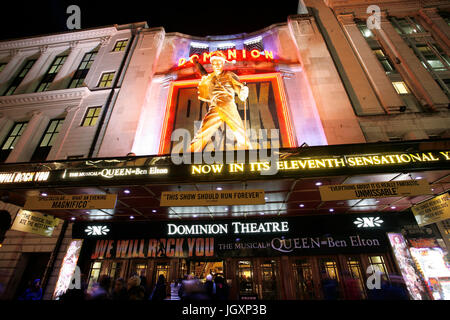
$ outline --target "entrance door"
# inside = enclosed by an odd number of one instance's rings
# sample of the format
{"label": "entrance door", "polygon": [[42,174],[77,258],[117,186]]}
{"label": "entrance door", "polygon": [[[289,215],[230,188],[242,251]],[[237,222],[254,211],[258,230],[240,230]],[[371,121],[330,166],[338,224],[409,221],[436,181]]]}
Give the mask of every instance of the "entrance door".
{"label": "entrance door", "polygon": [[15,293],[13,298],[16,299],[22,295],[29,285],[33,280],[38,279],[42,280],[46,267],[50,258],[50,253],[23,253],[17,265],[15,275],[12,280],[10,286],[11,290],[7,290]]}
{"label": "entrance door", "polygon": [[322,298],[326,300],[335,300],[343,298],[342,281],[340,273],[340,268],[339,261],[338,257],[334,256],[329,256],[325,257],[318,257],[318,263],[320,275],[320,286],[321,290]]}
{"label": "entrance door", "polygon": [[237,260],[237,282],[239,298],[242,299],[257,299],[257,288],[254,277],[254,266],[255,264],[253,259],[247,259],[243,260]]}
{"label": "entrance door", "polygon": [[314,300],[319,298],[318,291],[318,279],[315,275],[314,259],[307,257],[300,258],[296,258],[293,263],[294,278],[296,286],[296,298],[302,300]]}
{"label": "entrance door", "polygon": [[279,292],[280,294],[279,285],[279,261],[271,259],[264,260],[266,259],[259,259],[259,284],[261,289],[260,292],[260,297],[264,300],[274,300],[279,298]]}

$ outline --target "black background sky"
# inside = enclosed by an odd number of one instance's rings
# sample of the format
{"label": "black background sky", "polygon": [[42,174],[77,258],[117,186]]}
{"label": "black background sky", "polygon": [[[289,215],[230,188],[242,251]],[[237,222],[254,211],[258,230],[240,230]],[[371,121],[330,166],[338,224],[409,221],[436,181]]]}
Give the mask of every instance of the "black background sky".
{"label": "black background sky", "polygon": [[207,1],[201,0],[176,1],[172,0],[151,0],[143,1],[121,0],[117,1],[81,0],[69,0],[25,1],[3,0],[0,7],[0,39],[2,40],[69,31],[66,26],[66,21],[70,15],[66,13],[67,7],[72,4],[78,4],[81,10],[81,29],[118,24],[125,24],[133,22],[147,21],[149,27],[164,27],[166,32],[179,32],[196,36],[231,34],[256,31],[275,23],[286,22],[288,16],[297,12],[298,1],[290,0],[274,0],[270,1],[250,0]]}

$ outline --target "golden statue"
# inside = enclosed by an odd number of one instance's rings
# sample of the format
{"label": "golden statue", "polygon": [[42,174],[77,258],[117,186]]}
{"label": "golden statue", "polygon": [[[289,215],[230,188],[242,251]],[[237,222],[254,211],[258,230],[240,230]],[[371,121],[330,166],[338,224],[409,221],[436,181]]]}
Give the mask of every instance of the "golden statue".
{"label": "golden statue", "polygon": [[198,86],[199,99],[209,103],[209,109],[202,121],[201,126],[195,135],[189,147],[188,152],[201,152],[210,141],[212,136],[223,123],[226,123],[233,132],[237,140],[239,145],[243,145],[246,148],[252,148],[247,136],[244,124],[238,112],[236,104],[234,100],[235,92],[240,100],[245,102],[248,96],[248,87],[241,83],[237,75],[229,71],[223,71],[223,67],[226,61],[225,55],[221,52],[217,51],[211,54],[210,61],[214,70],[209,75],[197,60],[193,60],[194,64],[199,68],[203,76]]}

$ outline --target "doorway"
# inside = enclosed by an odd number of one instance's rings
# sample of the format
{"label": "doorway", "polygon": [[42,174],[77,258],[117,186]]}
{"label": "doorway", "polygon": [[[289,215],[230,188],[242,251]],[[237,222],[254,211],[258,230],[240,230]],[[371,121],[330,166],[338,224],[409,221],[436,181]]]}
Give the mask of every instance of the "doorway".
{"label": "doorway", "polygon": [[44,274],[51,255],[51,252],[45,252],[43,253],[22,253],[21,257],[17,265],[15,274],[10,286],[10,292],[14,292],[13,298],[14,300],[18,299],[35,279],[40,279],[41,281]]}
{"label": "doorway", "polygon": [[278,258],[252,258],[250,259],[243,259],[235,260],[236,268],[236,280],[239,299],[248,300],[252,299],[275,300],[280,299],[281,288],[279,271],[280,269],[280,263]]}

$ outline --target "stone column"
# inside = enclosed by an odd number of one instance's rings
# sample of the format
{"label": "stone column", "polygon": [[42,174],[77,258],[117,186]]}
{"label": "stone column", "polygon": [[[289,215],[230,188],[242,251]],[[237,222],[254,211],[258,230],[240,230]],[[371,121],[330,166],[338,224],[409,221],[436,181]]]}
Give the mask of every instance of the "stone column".
{"label": "stone column", "polygon": [[4,113],[0,113],[0,148],[2,143],[3,144],[7,135],[11,129],[14,123],[15,122],[11,119],[7,118],[5,114]]}
{"label": "stone column", "polygon": [[23,51],[16,49],[10,51],[10,59],[7,64],[4,68],[2,72],[0,72],[0,94],[4,94],[14,77],[16,73],[20,71],[19,69],[23,67],[23,63],[26,59],[26,56]]}
{"label": "stone column", "polygon": [[418,97],[420,102],[426,109],[433,110],[443,107],[447,108],[449,101],[445,94],[430,74],[425,68],[405,41],[396,31],[384,13],[381,19],[381,29],[374,29],[372,30],[388,53],[397,64],[397,69],[412,91]]}
{"label": "stone column", "polygon": [[384,114],[385,112],[380,103],[370,83],[351,46],[347,40],[344,32],[332,10],[322,1],[306,0],[304,4],[315,8],[315,23],[318,27],[318,31],[322,34],[328,49],[348,96],[357,115],[367,115]]}
{"label": "stone column", "polygon": [[49,122],[49,118],[39,110],[29,112],[31,119],[28,123],[26,128],[19,139],[17,143],[5,162],[7,163],[24,162],[30,160]]}
{"label": "stone column", "polygon": [[75,122],[77,114],[80,109],[80,106],[71,106],[66,109],[66,115],[63,124],[52,148],[47,157],[47,160],[55,160],[59,159],[61,160],[66,158],[62,151],[68,136],[70,136],[70,131],[75,124],[75,128],[77,125]]}
{"label": "stone column", "polygon": [[48,90],[52,90],[63,89],[67,88],[71,79],[77,68],[82,58],[83,52],[82,48],[80,48],[79,44],[76,40],[70,43],[70,52],[65,61],[63,65],[58,72]]}
{"label": "stone column", "polygon": [[389,110],[394,110],[398,111],[404,104],[395,90],[390,80],[387,76],[385,71],[378,59],[359,30],[354,20],[354,14],[344,14],[339,16],[338,16],[348,40],[353,47],[355,53],[359,60],[361,65],[365,71],[368,78],[375,92],[385,111],[389,113]]}
{"label": "stone column", "polygon": [[450,55],[450,28],[447,23],[438,13],[436,8],[423,8],[419,10],[420,17],[424,20],[431,30],[432,35],[437,41],[441,42],[446,45],[441,45],[442,49],[446,51],[447,55]]}
{"label": "stone column", "polygon": [[365,139],[350,101],[324,40],[316,24],[314,17],[310,16],[290,16],[288,20],[288,24],[291,36],[298,50],[297,54],[304,70],[322,123],[323,128],[328,144],[364,143]]}
{"label": "stone column", "polygon": [[43,46],[39,48],[41,53],[39,57],[20,84],[15,91],[15,94],[19,94],[23,93],[32,92],[36,89],[37,82],[42,75],[46,72],[46,68],[50,62],[48,61],[51,59],[53,52],[48,50],[48,46]]}

